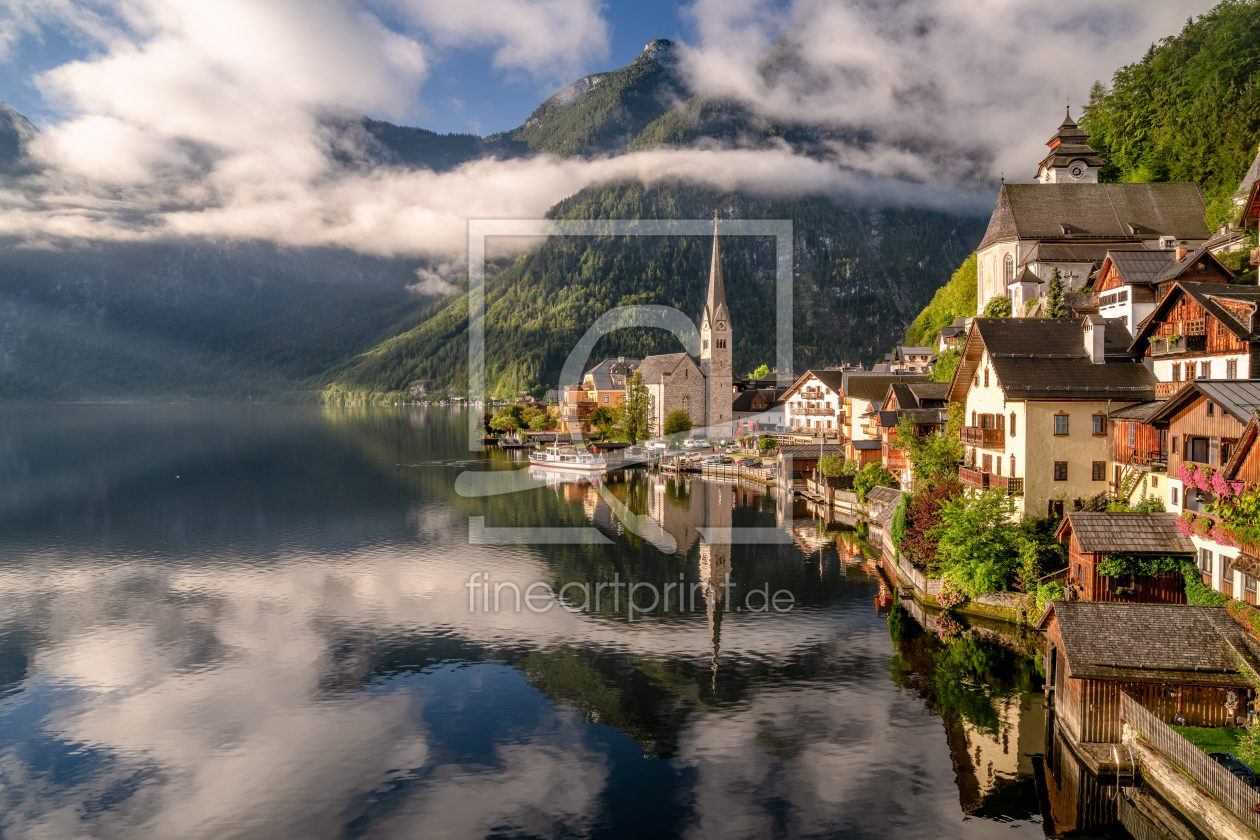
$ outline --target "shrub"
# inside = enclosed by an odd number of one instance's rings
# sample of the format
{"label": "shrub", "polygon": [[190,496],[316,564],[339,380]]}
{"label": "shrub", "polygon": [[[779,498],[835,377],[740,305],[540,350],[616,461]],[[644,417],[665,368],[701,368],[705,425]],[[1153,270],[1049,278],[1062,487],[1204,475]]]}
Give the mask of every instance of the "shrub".
{"label": "shrub", "polygon": [[1065,589],[1061,584],[1053,582],[1045,582],[1038,586],[1035,593],[1035,609],[1036,613],[1035,618],[1039,618],[1044,613],[1046,602],[1054,600],[1063,600],[1065,596]]}
{"label": "shrub", "polygon": [[916,493],[907,505],[905,520],[905,537],[899,548],[916,567],[925,568],[935,565],[937,557],[937,540],[931,533],[938,523],[940,506],[945,501],[962,495],[962,486],[954,479],[936,483]]}
{"label": "shrub", "polygon": [[[894,488],[899,488],[899,483],[896,477],[886,469],[878,461],[867,465],[854,475],[854,491],[857,495],[860,502],[865,502],[867,492],[878,486]],[[845,470],[842,466],[838,474],[845,474]]]}
{"label": "shrub", "polygon": [[947,577],[953,579],[970,598],[986,592],[1006,590],[1017,568],[1023,535],[1013,523],[1014,504],[1002,491],[990,490],[970,496],[961,496],[943,501],[940,506],[939,523],[929,532],[937,541],[937,563]]}
{"label": "shrub", "polygon": [[991,300],[985,307],[982,316],[988,318],[1007,318],[1011,317],[1012,311],[1012,305],[1010,299],[1003,297],[999,297]]}
{"label": "shrub", "polygon": [[673,435],[688,432],[693,428],[692,422],[687,412],[680,408],[673,410],[666,416],[663,429],[663,434],[668,435]]}
{"label": "shrub", "polygon": [[758,447],[761,451],[766,452],[778,448],[778,441],[774,438],[764,438],[759,442]]}
{"label": "shrub", "polygon": [[956,582],[949,578],[943,578],[941,587],[936,597],[938,605],[947,609],[957,605],[967,600],[966,594]]}
{"label": "shrub", "polygon": [[1228,604],[1230,599],[1225,595],[1212,589],[1203,583],[1201,571],[1189,560],[1185,560],[1182,567],[1182,571],[1185,583],[1185,591],[1188,603],[1192,605],[1215,606],[1224,606]]}
{"label": "shrub", "polygon": [[906,518],[906,514],[908,494],[903,494],[894,515],[891,525],[890,536],[895,547],[899,549],[905,541],[907,532]]}

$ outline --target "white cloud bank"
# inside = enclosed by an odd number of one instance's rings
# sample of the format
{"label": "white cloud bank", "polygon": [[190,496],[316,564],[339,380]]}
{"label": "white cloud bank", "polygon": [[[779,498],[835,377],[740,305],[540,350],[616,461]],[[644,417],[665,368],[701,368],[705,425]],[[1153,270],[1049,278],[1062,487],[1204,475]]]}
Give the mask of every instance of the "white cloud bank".
{"label": "white cloud bank", "polygon": [[[928,0],[780,6],[754,0],[695,0],[698,43],[681,49],[683,71],[706,94],[736,98],[768,117],[861,132],[862,144],[833,143],[827,160],[807,158],[786,149],[660,150],[601,160],[551,159],[472,162],[448,173],[377,168],[351,172],[332,161],[326,117],[367,112],[387,117],[413,110],[437,46],[490,45],[500,70],[546,80],[569,79],[608,51],[608,25],[596,0],[492,0],[474,5],[424,0],[386,0],[363,6],[347,0],[219,0],[16,0],[0,30],[0,51],[42,26],[70,29],[93,50],[87,58],[60,66],[37,80],[50,101],[62,104],[68,118],[46,128],[35,149],[43,168],[20,187],[0,188],[0,234],[40,246],[87,239],[128,240],[182,235],[267,240],[292,246],[335,245],[370,253],[459,260],[469,218],[540,217],[552,204],[586,186],[612,179],[686,179],[706,186],[775,195],[824,194],[855,200],[977,212],[991,199],[981,193],[1001,171],[1018,181],[1030,175],[1068,92],[1083,96],[1092,82],[1140,55],[1152,40],[1175,31],[1188,10],[1184,2],[1062,3],[1049,7],[1026,0]],[[793,25],[793,55],[768,76],[756,72],[757,56]],[[446,287],[441,272],[419,278],[417,292]]]}

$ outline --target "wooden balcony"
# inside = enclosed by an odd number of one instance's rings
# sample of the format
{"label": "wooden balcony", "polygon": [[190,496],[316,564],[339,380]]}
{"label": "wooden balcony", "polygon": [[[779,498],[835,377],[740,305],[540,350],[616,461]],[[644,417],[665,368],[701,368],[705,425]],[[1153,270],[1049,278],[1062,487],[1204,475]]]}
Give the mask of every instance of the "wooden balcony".
{"label": "wooden balcony", "polygon": [[990,474],[980,469],[975,469],[964,467],[960,467],[959,472],[959,480],[962,485],[976,489],[988,489]]}
{"label": "wooden balcony", "polygon": [[984,448],[993,448],[1004,449],[1005,443],[1005,431],[1000,429],[990,429],[972,426],[966,426],[961,429],[960,437],[963,444],[969,446],[976,446]]}
{"label": "wooden balcony", "polygon": [[834,417],[836,413],[835,408],[827,408],[822,407],[818,408],[803,408],[794,410],[793,414],[804,416],[821,416]]}
{"label": "wooden balcony", "polygon": [[904,452],[893,450],[885,452],[883,466],[890,471],[906,470],[908,462]]}
{"label": "wooden balcony", "polygon": [[1185,381],[1180,381],[1176,382],[1157,382],[1156,387],[1157,397],[1162,398],[1173,396],[1189,383]]}
{"label": "wooden balcony", "polygon": [[1167,450],[1143,449],[1133,449],[1133,462],[1140,465],[1166,465],[1167,461]]}
{"label": "wooden balcony", "polygon": [[989,488],[1004,490],[1009,496],[1023,495],[1024,478],[1020,478],[988,474]]}

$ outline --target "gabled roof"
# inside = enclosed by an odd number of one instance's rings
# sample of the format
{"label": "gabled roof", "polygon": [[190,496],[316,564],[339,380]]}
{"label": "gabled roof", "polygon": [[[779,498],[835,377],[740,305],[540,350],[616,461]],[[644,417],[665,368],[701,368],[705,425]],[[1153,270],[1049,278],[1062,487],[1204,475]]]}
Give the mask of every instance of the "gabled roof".
{"label": "gabled roof", "polygon": [[1230,270],[1213,254],[1207,249],[1206,244],[1196,249],[1191,249],[1179,260],[1175,259],[1175,251],[1174,257],[1155,278],[1155,282],[1165,282],[1176,279],[1186,272],[1193,265],[1206,259],[1216,263],[1221,270],[1225,272],[1227,277],[1233,277],[1235,273]]}
{"label": "gabled roof", "polygon": [[987,350],[997,381],[1009,400],[1086,400],[1147,401],[1155,398],[1157,381],[1152,373],[1128,357],[1128,333],[1120,320],[1090,316],[1105,330],[1103,363],[1093,363],[1084,347],[1084,319],[1001,318],[977,318],[967,340],[958,368],[950,385],[950,400],[964,402],[983,353]]}
{"label": "gabled roof", "polygon": [[661,384],[663,374],[671,374],[675,371],[685,358],[690,358],[686,352],[670,354],[656,355],[645,357],[640,364],[637,372],[641,374],[645,384]]}
{"label": "gabled roof", "polygon": [[621,390],[622,386],[615,384],[612,378],[614,374],[625,376],[633,372],[640,365],[641,359],[628,359],[610,358],[603,361],[585,373],[583,381],[588,377],[592,377],[593,387],[597,390]]}
{"label": "gabled roof", "polygon": [[1140,250],[1109,250],[1103,265],[1104,272],[1108,263],[1112,265],[1123,283],[1128,285],[1153,283],[1160,274],[1171,264],[1176,262],[1174,250],[1153,250],[1144,248]]}
{"label": "gabled roof", "polygon": [[1196,183],[1102,183],[1098,184],[1003,184],[989,226],[978,249],[983,250],[993,243],[1012,239],[1141,241],[1167,235],[1178,239],[1201,241],[1212,236],[1204,218],[1206,207],[1201,191]]}
{"label": "gabled roof", "polygon": [[899,374],[882,374],[850,375],[846,377],[844,396],[857,400],[882,401],[887,392],[890,385],[907,383],[926,380],[926,375],[909,373]]}
{"label": "gabled roof", "polygon": [[1055,536],[1061,538],[1074,534],[1082,551],[1092,553],[1149,554],[1194,554],[1196,549],[1192,541],[1180,532],[1177,526],[1177,515],[1172,513],[1096,512],[1079,512],[1068,513]]}
{"label": "gabled roof", "polygon": [[858,439],[849,441],[856,451],[869,451],[882,449],[882,441],[875,439],[865,440]]}
{"label": "gabled roof", "polygon": [[1248,423],[1256,410],[1260,409],[1260,381],[1250,380],[1192,380],[1186,384],[1171,397],[1162,403],[1159,410],[1151,414],[1148,423],[1167,422],[1202,396],[1211,400],[1241,423]]}
{"label": "gabled roof", "polygon": [[1042,280],[1032,269],[1031,265],[1026,265],[1023,270],[1008,286],[1009,287],[1020,284],[1041,284]]}
{"label": "gabled roof", "polygon": [[1153,312],[1139,327],[1128,350],[1135,358],[1144,356],[1149,346],[1149,338],[1183,294],[1190,296],[1240,340],[1247,341],[1260,341],[1260,318],[1253,318],[1254,326],[1242,324],[1232,314],[1219,304],[1218,300],[1235,301],[1260,307],[1260,286],[1177,281],[1170,291],[1157,304]]}
{"label": "gabled roof", "polygon": [[1052,617],[1057,621],[1070,677],[1091,679],[1205,682],[1247,684],[1241,666],[1244,662],[1254,674],[1260,665],[1260,647],[1227,613],[1225,607],[1078,601],[1053,601],[1037,627],[1046,630]]}
{"label": "gabled roof", "polygon": [[941,382],[918,381],[907,383],[906,388],[921,402],[927,400],[935,400],[948,401],[949,383]]}
{"label": "gabled roof", "polygon": [[1253,449],[1260,453],[1260,412],[1255,412],[1239,439],[1229,460],[1222,469],[1225,477],[1231,479],[1235,478],[1244,461],[1249,457],[1256,457],[1251,454]]}
{"label": "gabled roof", "polygon": [[848,372],[843,370],[835,369],[825,369],[815,370],[811,369],[802,374],[783,395],[781,399],[786,399],[794,393],[812,377],[818,379],[824,386],[837,393],[841,393],[845,376]]}
{"label": "gabled roof", "polygon": [[898,505],[902,496],[902,491],[898,489],[885,487],[880,486],[873,488],[867,492],[866,496],[869,501],[884,505]]}

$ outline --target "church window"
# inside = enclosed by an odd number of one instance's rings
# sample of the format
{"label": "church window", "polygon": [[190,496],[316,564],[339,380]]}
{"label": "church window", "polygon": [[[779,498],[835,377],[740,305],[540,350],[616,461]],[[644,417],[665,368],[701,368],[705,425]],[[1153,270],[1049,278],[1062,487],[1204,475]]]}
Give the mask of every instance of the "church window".
{"label": "church window", "polygon": [[682,400],[682,407],[685,413],[687,413],[690,417],[690,402],[688,396],[684,396]]}
{"label": "church window", "polygon": [[1004,261],[1004,275],[1005,283],[1009,285],[1014,279],[1014,262],[1012,254],[1006,254]]}
{"label": "church window", "polygon": [[708,348],[709,350],[709,341],[710,340],[706,339],[703,342],[703,349],[707,350]]}

